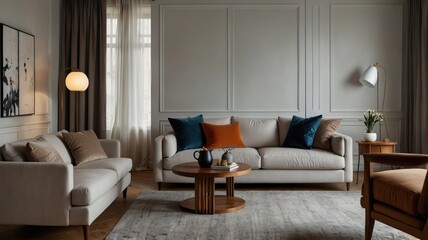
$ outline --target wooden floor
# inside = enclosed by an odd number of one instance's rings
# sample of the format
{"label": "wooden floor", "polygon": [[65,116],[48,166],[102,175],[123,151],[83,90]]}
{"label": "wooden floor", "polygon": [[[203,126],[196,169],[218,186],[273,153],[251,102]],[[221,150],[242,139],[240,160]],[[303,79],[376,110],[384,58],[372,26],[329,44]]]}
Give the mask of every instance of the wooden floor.
{"label": "wooden floor", "polygon": [[[153,182],[151,171],[132,172],[132,181],[131,186],[128,190],[128,198],[125,200],[120,196],[95,220],[91,226],[90,235],[90,239],[104,239],[117,223],[136,198],[140,192],[157,190],[157,184]],[[0,225],[0,239],[5,239],[9,240],[16,239],[33,239],[56,240],[65,239],[69,240],[76,239],[83,239],[82,226],[55,227],[35,226],[18,226]],[[274,184],[270,185],[262,184],[237,184],[235,188],[237,190],[321,190],[346,191],[346,187],[345,183],[336,183],[334,184]],[[164,184],[161,190],[193,190],[193,184]],[[355,182],[351,184],[351,191],[360,191],[363,175],[360,173],[358,186]],[[225,187],[221,185],[216,188],[221,189]],[[355,172],[354,179],[356,179]]]}

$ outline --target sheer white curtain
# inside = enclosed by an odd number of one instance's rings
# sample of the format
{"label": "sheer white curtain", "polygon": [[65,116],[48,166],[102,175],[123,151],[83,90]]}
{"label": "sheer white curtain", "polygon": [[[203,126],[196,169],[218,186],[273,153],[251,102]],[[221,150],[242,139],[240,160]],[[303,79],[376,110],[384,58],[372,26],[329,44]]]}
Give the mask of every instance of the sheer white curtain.
{"label": "sheer white curtain", "polygon": [[113,4],[109,4],[107,10],[107,130],[107,134],[109,138],[120,140],[122,155],[133,159],[134,169],[139,170],[149,168],[150,144],[150,85],[151,77],[150,54],[150,45],[151,41],[150,36],[150,5],[141,0],[115,0]]}

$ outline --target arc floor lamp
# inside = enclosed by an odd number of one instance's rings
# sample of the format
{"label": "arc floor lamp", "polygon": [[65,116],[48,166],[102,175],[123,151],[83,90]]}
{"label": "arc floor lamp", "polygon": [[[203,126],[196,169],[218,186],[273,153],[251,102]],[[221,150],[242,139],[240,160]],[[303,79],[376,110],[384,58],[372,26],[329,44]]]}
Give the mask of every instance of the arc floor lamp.
{"label": "arc floor lamp", "polygon": [[378,63],[375,63],[367,68],[360,77],[359,81],[364,85],[373,88],[375,87],[378,81],[379,77],[379,69],[383,69],[385,77],[383,94],[383,98],[381,108],[381,114],[382,112],[384,118],[383,120],[385,124],[386,134],[387,132],[387,138],[384,139],[385,142],[389,142],[389,134],[386,120],[384,112],[385,99],[387,86],[387,74],[385,68]]}
{"label": "arc floor lamp", "polygon": [[72,70],[67,76],[65,80],[65,84],[68,90],[72,92],[75,92],[75,131],[79,131],[79,99],[80,93],[85,91],[88,87],[89,86],[89,82],[88,78],[85,73],[81,72],[76,68],[75,67],[74,72],[72,68]]}

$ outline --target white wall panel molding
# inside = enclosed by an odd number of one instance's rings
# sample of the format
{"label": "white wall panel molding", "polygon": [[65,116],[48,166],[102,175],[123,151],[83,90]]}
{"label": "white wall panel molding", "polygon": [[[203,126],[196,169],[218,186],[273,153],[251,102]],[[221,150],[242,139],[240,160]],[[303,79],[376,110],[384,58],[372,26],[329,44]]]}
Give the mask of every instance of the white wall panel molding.
{"label": "white wall panel molding", "polygon": [[[402,109],[403,47],[405,28],[404,12],[406,7],[406,0],[215,0],[158,0],[153,2],[152,75],[152,116],[153,138],[159,132],[170,131],[168,117],[186,117],[202,114],[206,117],[226,117],[234,115],[249,117],[291,117],[295,115],[306,117],[322,114],[324,118],[340,118],[344,119],[339,131],[349,135],[355,140],[362,138],[365,128],[361,120],[367,108],[380,109],[383,95],[384,73],[380,71],[380,81],[377,88],[371,89],[360,84],[358,80],[361,73],[371,64],[378,62],[386,68],[388,79],[385,110],[391,140],[400,140],[403,117]],[[199,41],[205,37],[192,30],[206,27],[221,30],[212,41],[222,47],[221,51],[210,49],[208,53],[214,52],[215,62],[210,69],[203,69],[203,61],[192,60],[195,65],[202,64],[194,70],[186,65],[192,59],[199,59],[201,46],[186,46],[176,39],[187,41]],[[182,57],[176,51],[183,46],[194,51]],[[201,20],[196,23],[186,24],[186,16]],[[377,131],[382,139],[385,134],[385,129],[379,125]],[[193,79],[183,83],[181,79]],[[356,143],[353,150],[356,157]]]}
{"label": "white wall panel molding", "polygon": [[14,121],[8,121],[0,122],[0,146],[6,143],[35,137],[39,135],[45,134],[49,132],[50,125],[51,123],[49,114],[34,114],[36,115],[8,118]]}
{"label": "white wall panel molding", "polygon": [[298,4],[285,4],[283,5],[241,5],[233,7],[233,42],[232,46],[233,56],[233,90],[232,95],[234,111],[248,112],[257,111],[267,112],[276,111],[304,113],[304,43],[304,7]]}
{"label": "white wall panel molding", "polygon": [[160,7],[160,112],[198,111],[226,111],[228,99],[228,14],[227,7],[214,5],[169,5]]}
{"label": "white wall panel molding", "polygon": [[320,66],[321,62],[320,57],[321,57],[320,50],[321,52],[320,41],[321,24],[320,20],[321,14],[321,9],[320,5],[318,1],[313,1],[308,5],[306,7],[306,81],[306,88],[310,91],[306,93],[307,108],[308,106],[307,112],[310,116],[317,115],[322,113],[323,100],[322,99],[323,92],[329,89],[323,89],[320,79],[321,73],[320,74],[321,69]]}
{"label": "white wall panel molding", "polygon": [[330,4],[330,11],[330,91],[330,106],[331,112],[346,113],[357,111],[364,111],[368,108],[380,109],[383,92],[384,81],[382,71],[377,87],[378,91],[362,86],[358,80],[361,73],[371,64],[378,62],[386,68],[389,76],[388,81],[387,98],[385,110],[401,111],[401,92],[397,92],[393,89],[401,89],[402,77],[402,58],[403,52],[402,47],[403,31],[403,8],[402,4],[353,4]]}
{"label": "white wall panel molding", "polygon": [[306,112],[308,116],[319,114],[331,117],[356,117],[368,108],[380,109],[383,95],[384,78],[382,70],[380,74],[379,94],[376,89],[370,89],[361,85],[358,80],[361,73],[372,63],[378,62],[385,66],[388,74],[388,86],[386,100],[385,111],[401,113],[402,56],[403,52],[402,44],[403,38],[403,8],[405,1],[381,1],[321,0],[307,0],[306,7],[307,26],[306,31],[306,74],[307,90],[306,94],[307,106]]}
{"label": "white wall panel molding", "polygon": [[20,116],[8,118],[4,118],[12,121],[0,121],[0,132],[5,128],[23,127],[24,126],[31,125],[44,124],[48,124],[51,122],[49,114],[34,114],[36,115],[26,116]]}
{"label": "white wall panel molding", "polygon": [[172,131],[172,128],[168,120],[160,120],[159,123],[160,134],[167,134]]}
{"label": "white wall panel molding", "polygon": [[0,146],[6,143],[31,138],[48,133],[49,125],[49,124],[45,123],[47,124],[38,124],[21,126],[17,127],[3,128],[0,129]]}

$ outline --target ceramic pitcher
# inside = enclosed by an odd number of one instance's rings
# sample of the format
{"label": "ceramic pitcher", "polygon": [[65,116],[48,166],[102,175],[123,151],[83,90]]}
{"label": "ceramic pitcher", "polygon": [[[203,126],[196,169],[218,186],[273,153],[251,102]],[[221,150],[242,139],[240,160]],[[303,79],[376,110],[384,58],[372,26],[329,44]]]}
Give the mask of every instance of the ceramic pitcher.
{"label": "ceramic pitcher", "polygon": [[198,150],[193,153],[194,158],[198,161],[199,166],[202,168],[207,168],[211,167],[212,163],[213,163],[212,150]]}

